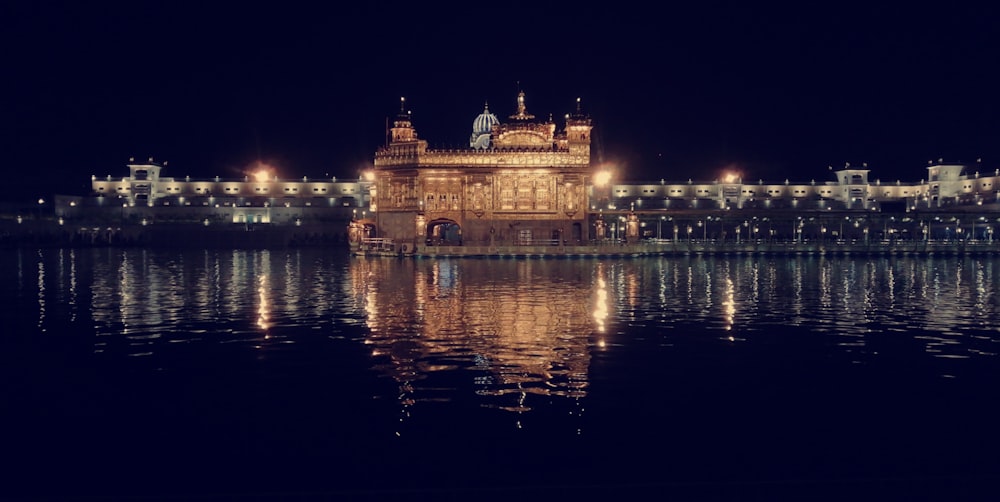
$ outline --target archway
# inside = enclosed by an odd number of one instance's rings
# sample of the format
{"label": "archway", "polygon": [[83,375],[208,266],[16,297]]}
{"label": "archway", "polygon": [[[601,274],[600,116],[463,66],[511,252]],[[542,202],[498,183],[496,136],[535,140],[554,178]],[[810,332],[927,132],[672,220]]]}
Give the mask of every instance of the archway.
{"label": "archway", "polygon": [[362,238],[373,238],[378,235],[377,228],[374,220],[370,219],[361,219],[356,222],[360,225],[361,233]]}
{"label": "archway", "polygon": [[373,220],[364,219],[362,220],[356,220],[351,222],[348,229],[349,233],[348,237],[351,242],[360,243],[364,242],[367,239],[373,238],[377,236],[377,228]]}
{"label": "archway", "polygon": [[426,233],[427,237],[426,244],[430,245],[445,246],[457,246],[462,245],[462,230],[460,225],[453,220],[447,219],[436,219],[428,223]]}

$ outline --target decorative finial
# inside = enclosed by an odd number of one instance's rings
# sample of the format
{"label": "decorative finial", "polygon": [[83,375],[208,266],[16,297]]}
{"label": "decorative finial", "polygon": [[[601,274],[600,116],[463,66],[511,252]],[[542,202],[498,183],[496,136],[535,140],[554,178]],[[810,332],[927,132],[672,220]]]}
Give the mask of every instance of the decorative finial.
{"label": "decorative finial", "polygon": [[525,93],[523,91],[519,91],[517,99],[517,113],[511,116],[512,119],[518,119],[527,120],[534,119],[534,116],[526,113],[525,97]]}

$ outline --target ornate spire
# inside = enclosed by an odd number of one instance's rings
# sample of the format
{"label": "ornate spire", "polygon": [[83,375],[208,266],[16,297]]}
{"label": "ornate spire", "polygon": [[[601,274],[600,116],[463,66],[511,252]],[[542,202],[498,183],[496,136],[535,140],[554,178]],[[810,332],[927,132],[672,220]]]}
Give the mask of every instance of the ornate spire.
{"label": "ornate spire", "polygon": [[582,112],[582,98],[578,97],[576,100],[576,108],[575,113],[568,115],[567,114],[567,118],[571,118],[575,120],[581,120],[586,119],[586,115]]}
{"label": "ornate spire", "polygon": [[412,125],[410,114],[405,108],[405,97],[400,97],[400,111],[393,123],[390,133],[391,133],[390,142],[395,142],[412,141],[417,139],[417,135]]}
{"label": "ornate spire", "polygon": [[408,119],[409,118],[409,114],[405,109],[405,97],[400,97],[400,108],[398,116],[398,118],[402,119],[404,118]]}
{"label": "ornate spire", "polygon": [[517,114],[510,116],[511,119],[518,120],[530,120],[535,118],[534,116],[526,113],[525,99],[525,95],[523,91],[520,91],[517,98]]}

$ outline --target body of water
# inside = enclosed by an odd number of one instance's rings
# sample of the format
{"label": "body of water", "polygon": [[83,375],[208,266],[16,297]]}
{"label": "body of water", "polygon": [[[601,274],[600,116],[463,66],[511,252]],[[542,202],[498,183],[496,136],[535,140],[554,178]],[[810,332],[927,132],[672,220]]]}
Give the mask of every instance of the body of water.
{"label": "body of water", "polygon": [[467,500],[594,497],[772,500],[777,497],[874,499],[922,497],[953,500],[988,496],[1000,477],[997,388],[1000,372],[1000,259],[989,257],[825,257],[701,256],[629,259],[465,260],[358,259],[336,249],[177,250],[96,248],[0,250],[2,406],[7,480],[0,489],[14,497],[243,497]]}

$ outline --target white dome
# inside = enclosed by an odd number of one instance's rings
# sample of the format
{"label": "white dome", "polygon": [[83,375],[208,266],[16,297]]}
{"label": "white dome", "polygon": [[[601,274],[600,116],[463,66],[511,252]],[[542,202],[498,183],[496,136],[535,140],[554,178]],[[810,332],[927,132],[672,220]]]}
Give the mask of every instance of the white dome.
{"label": "white dome", "polygon": [[500,123],[496,116],[489,112],[487,103],[484,107],[484,111],[473,121],[473,131],[470,140],[470,147],[482,149],[489,147],[489,140],[493,126]]}

